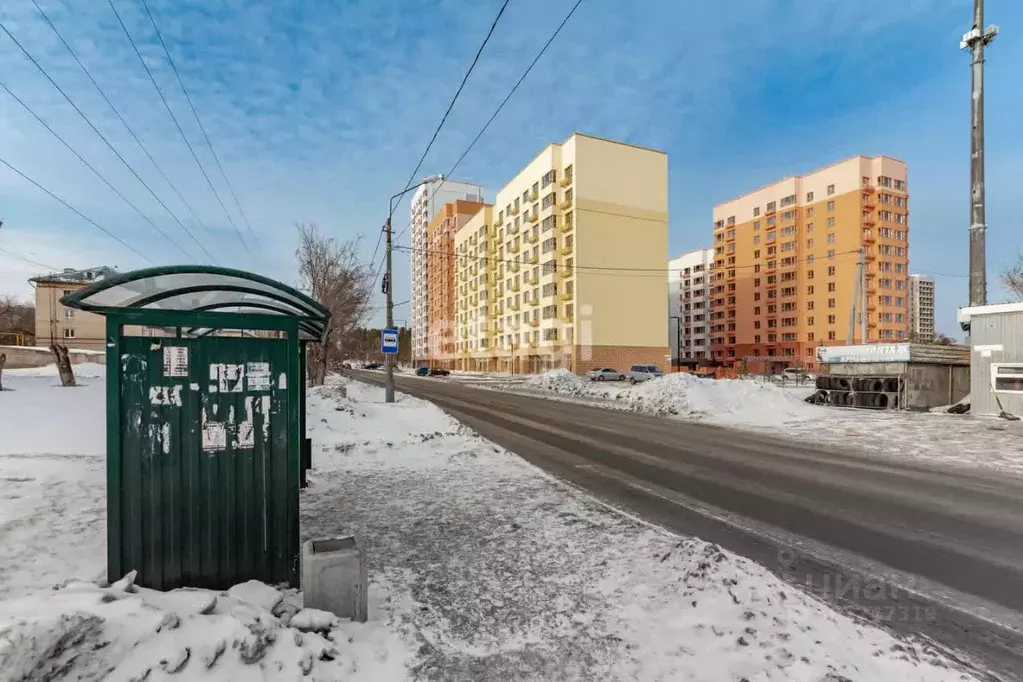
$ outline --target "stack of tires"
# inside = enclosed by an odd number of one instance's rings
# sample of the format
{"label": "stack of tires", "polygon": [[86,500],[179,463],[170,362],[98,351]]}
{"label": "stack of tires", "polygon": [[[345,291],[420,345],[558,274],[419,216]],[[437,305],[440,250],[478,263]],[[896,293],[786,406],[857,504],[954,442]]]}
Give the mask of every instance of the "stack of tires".
{"label": "stack of tires", "polygon": [[871,409],[897,409],[900,405],[900,395],[904,389],[904,380],[899,377],[860,377],[829,375],[821,375],[816,378],[816,391],[805,400],[812,404]]}

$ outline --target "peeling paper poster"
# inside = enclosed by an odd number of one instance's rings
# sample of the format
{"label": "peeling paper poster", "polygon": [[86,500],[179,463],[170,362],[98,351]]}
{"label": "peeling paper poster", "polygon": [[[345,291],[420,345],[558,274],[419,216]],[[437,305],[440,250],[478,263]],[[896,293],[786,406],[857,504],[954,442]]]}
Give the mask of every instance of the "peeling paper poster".
{"label": "peeling paper poster", "polygon": [[164,377],[187,377],[189,365],[188,360],[188,347],[184,346],[165,346],[163,349],[163,373]]}
{"label": "peeling paper poster", "polygon": [[241,393],[244,389],[244,385],[245,365],[240,364],[218,363],[209,365],[209,380],[217,382],[217,392],[222,393]]}
{"label": "peeling paper poster", "polygon": [[251,362],[246,364],[246,370],[248,386],[248,391],[269,391],[271,387],[271,375],[270,364],[266,362]]}

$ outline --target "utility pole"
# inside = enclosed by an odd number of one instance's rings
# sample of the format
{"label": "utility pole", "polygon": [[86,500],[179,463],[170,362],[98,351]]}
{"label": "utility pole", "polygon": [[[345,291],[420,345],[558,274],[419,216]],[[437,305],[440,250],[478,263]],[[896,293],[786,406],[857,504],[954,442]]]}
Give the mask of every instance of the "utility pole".
{"label": "utility pole", "polygon": [[868,299],[866,283],[866,246],[861,245],[860,249],[858,270],[860,295],[860,315],[861,337],[861,343],[866,344],[869,342],[868,335],[868,320],[867,303]]}
{"label": "utility pole", "polygon": [[853,345],[855,341],[855,335],[857,316],[856,318],[857,307],[860,306],[860,319],[862,327],[861,338],[861,343],[866,343],[866,338],[865,334],[866,324],[864,315],[865,311],[865,278],[864,274],[865,256],[865,250],[862,245],[860,248],[854,284],[853,296],[849,315],[847,337],[847,345]]}
{"label": "utility pole", "polygon": [[[393,283],[392,260],[392,223],[389,211],[385,226],[385,272],[386,320],[385,329],[393,329]],[[394,403],[394,355],[388,353],[385,357],[386,376],[385,391],[385,403]]]}
{"label": "utility pole", "polygon": [[971,217],[969,229],[969,273],[970,277],[969,306],[985,305],[987,301],[986,270],[986,241],[984,136],[983,78],[984,48],[993,41],[998,32],[997,26],[983,27],[983,0],[974,0],[973,25],[970,31],[964,34],[959,48],[971,51],[972,90],[971,113]]}

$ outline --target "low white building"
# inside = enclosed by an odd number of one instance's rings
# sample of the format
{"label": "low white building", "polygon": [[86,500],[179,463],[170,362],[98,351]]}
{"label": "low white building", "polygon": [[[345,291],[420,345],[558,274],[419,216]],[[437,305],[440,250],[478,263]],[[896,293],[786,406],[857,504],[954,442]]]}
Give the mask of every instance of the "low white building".
{"label": "low white building", "polygon": [[699,249],[684,254],[668,263],[669,331],[669,340],[673,361],[683,364],[711,359],[710,346],[710,304],[711,272],[714,259],[714,249]]}

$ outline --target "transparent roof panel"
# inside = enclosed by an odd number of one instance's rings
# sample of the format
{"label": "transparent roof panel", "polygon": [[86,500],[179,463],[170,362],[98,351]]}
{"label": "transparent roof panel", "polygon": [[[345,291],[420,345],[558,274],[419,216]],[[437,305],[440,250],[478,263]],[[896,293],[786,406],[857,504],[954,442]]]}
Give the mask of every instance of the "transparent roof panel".
{"label": "transparent roof panel", "polygon": [[62,298],[67,306],[101,314],[112,313],[120,309],[189,312],[216,312],[240,314],[285,316],[300,319],[300,327],[311,335],[321,336],[330,316],[329,311],[307,295],[287,285],[249,272],[209,266],[172,266],[150,268],[112,276]]}

